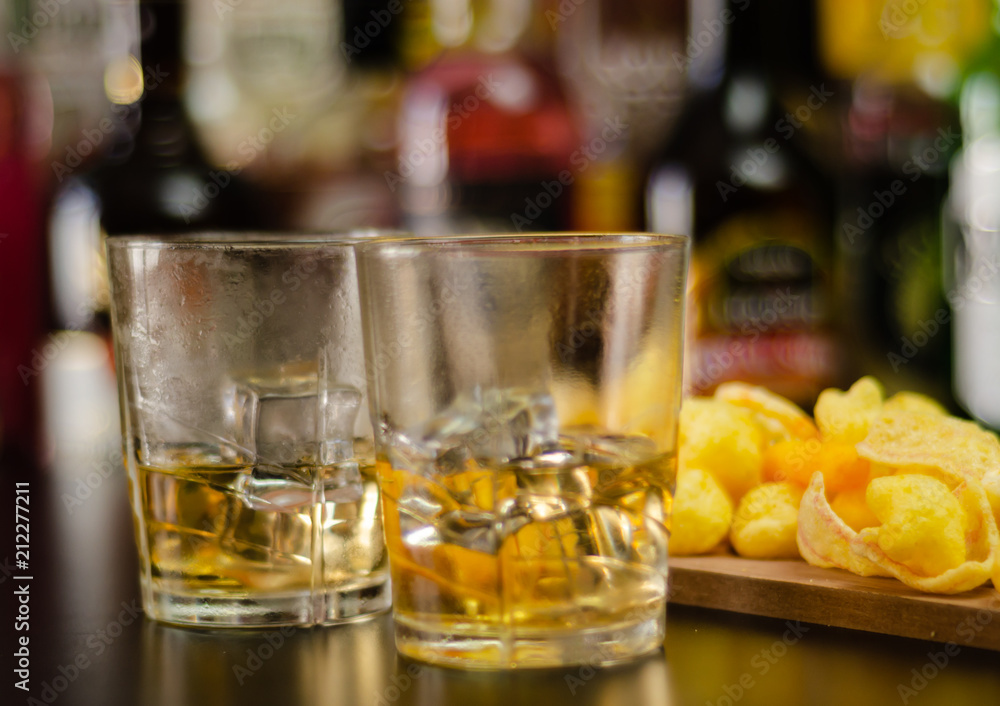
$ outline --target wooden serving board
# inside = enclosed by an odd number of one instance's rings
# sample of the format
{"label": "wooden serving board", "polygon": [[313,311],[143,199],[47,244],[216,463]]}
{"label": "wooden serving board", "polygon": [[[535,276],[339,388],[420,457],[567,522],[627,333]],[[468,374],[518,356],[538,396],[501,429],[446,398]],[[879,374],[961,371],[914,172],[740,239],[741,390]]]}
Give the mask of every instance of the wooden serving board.
{"label": "wooden serving board", "polygon": [[800,560],[755,560],[726,555],[670,558],[671,603],[704,607],[860,630],[995,650],[1000,650],[1000,594],[988,583],[976,590],[953,596],[920,593],[891,578],[860,577],[839,569],[813,567]]}

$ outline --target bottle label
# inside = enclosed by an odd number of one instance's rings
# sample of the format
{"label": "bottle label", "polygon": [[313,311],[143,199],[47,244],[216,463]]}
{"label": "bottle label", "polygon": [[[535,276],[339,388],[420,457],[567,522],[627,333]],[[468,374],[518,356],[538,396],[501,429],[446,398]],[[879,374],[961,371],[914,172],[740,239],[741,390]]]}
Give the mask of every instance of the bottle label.
{"label": "bottle label", "polygon": [[742,214],[729,220],[697,245],[689,295],[692,307],[688,340],[687,388],[694,394],[709,394],[722,382],[734,380],[763,385],[798,402],[808,405],[820,390],[836,381],[839,359],[833,327],[829,293],[829,254],[821,244],[819,225],[803,214],[792,212],[771,212],[762,214]]}

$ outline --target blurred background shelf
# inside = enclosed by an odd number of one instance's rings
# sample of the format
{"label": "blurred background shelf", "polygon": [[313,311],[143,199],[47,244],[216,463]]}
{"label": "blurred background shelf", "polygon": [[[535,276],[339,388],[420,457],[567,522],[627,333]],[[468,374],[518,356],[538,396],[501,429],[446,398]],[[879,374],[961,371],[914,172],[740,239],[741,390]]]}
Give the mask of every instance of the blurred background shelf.
{"label": "blurred background shelf", "polygon": [[[588,667],[513,672],[474,672],[419,665],[400,656],[394,648],[391,615],[333,628],[289,630],[203,630],[173,627],[142,619],[130,513],[124,473],[114,467],[114,451],[103,459],[76,445],[77,457],[71,457],[71,437],[66,437],[60,473],[38,474],[15,464],[1,464],[0,503],[12,505],[14,481],[30,482],[32,529],[31,695],[39,701],[71,706],[185,706],[189,704],[396,706],[544,704],[548,706],[699,706],[728,703],[727,698],[748,706],[798,706],[802,704],[881,706],[899,701],[901,685],[917,693],[910,702],[930,706],[978,706],[1000,702],[997,653],[968,644],[957,633],[958,654],[945,653],[943,643],[834,627],[836,616],[816,624],[797,617],[771,617],[671,603],[667,609],[667,638],[664,650],[621,667],[594,670]],[[11,582],[0,572],[0,607],[13,614]],[[27,696],[7,683],[0,690],[10,704],[25,703]],[[105,423],[98,404],[74,410],[88,413],[97,429]],[[684,561],[675,561],[674,578],[680,599],[680,575]],[[770,594],[774,612],[782,611],[781,594]],[[0,666],[7,668],[12,650],[2,650]],[[951,633],[960,627],[957,615]]]}
{"label": "blurred background shelf", "polygon": [[260,0],[11,0],[0,15],[0,275],[0,405],[6,452],[47,459],[37,405],[43,368],[62,353],[63,332],[84,331],[109,339],[102,238],[120,232],[174,233],[200,229],[323,230],[400,227],[419,233],[575,230],[681,232],[694,237],[685,388],[705,393],[729,378],[765,384],[809,407],[820,389],[876,373],[890,389],[919,389],[994,428],[1000,426],[1000,365],[992,353],[1000,342],[1000,248],[1000,47],[995,0],[764,0],[296,0],[279,4]]}

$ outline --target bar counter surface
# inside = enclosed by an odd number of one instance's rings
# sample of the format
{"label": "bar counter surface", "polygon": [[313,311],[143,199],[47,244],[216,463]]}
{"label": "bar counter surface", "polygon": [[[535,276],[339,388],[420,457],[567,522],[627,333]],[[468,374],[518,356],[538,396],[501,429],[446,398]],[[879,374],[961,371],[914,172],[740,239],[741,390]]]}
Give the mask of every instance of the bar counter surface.
{"label": "bar counter surface", "polygon": [[[1000,652],[974,648],[962,643],[929,642],[806,623],[670,604],[665,649],[628,665],[599,669],[589,667],[505,672],[474,672],[428,666],[401,658],[393,647],[391,614],[339,627],[257,630],[204,630],[166,626],[144,619],[139,601],[138,570],[120,446],[114,388],[107,365],[85,352],[64,354],[41,386],[48,403],[44,469],[6,457],[0,463],[0,499],[6,519],[0,549],[0,603],[3,609],[0,649],[1,706],[26,704],[175,706],[192,705],[462,706],[640,706],[665,704],[683,706],[884,706],[889,704],[1000,706]],[[29,495],[30,555],[26,571],[16,567],[15,497],[19,482]],[[15,671],[22,638],[27,636],[28,692],[15,687],[23,678]]]}
{"label": "bar counter surface", "polygon": [[[462,704],[509,706],[528,704],[591,706],[669,704],[701,706],[839,704],[1000,705],[1000,653],[807,624],[671,605],[668,610],[668,636],[664,651],[623,667],[593,669],[589,667],[517,672],[467,672],[428,666],[400,658],[393,648],[391,615],[335,627],[260,631],[188,629],[157,624],[142,617],[125,481],[119,468],[77,505],[74,484],[58,483],[46,474],[26,474],[7,466],[3,475],[3,502],[12,508],[15,482],[30,482],[30,580],[16,580],[12,532],[3,552],[0,589],[5,606],[2,652],[8,662],[21,636],[29,636],[29,693],[15,688],[14,666],[3,671],[10,704],[181,705],[319,704],[361,706]],[[29,630],[14,630],[19,600],[26,586],[30,597]]]}

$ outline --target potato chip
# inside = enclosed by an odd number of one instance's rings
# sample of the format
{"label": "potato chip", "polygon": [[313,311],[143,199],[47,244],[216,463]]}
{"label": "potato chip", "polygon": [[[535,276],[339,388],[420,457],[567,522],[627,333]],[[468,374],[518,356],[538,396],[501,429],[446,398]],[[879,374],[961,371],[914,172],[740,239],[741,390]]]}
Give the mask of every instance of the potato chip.
{"label": "potato chip", "polygon": [[822,392],[815,406],[816,423],[791,402],[762,388],[740,383],[721,384],[713,398],[686,399],[681,415],[679,456],[681,472],[674,509],[675,530],[669,547],[673,554],[705,553],[720,544],[728,524],[730,543],[739,555],[756,558],[802,557],[815,566],[841,568],[862,576],[891,576],[920,591],[951,594],[973,589],[991,578],[1000,590],[1000,442],[996,435],[950,415],[934,400],[918,393],[899,392],[886,400],[878,380],[865,376],[845,391],[829,389]]}
{"label": "potato chip", "polygon": [[883,394],[882,386],[874,377],[868,376],[858,380],[845,392],[831,388],[820,393],[814,409],[815,419],[823,440],[855,444],[867,437],[869,426],[881,409]]}
{"label": "potato chip", "polygon": [[834,513],[839,517],[852,529],[856,532],[868,527],[878,526],[879,520],[868,505],[866,499],[866,486],[860,486],[856,488],[850,488],[835,494],[830,501],[830,506]]}
{"label": "potato chip", "polygon": [[823,473],[826,487],[830,493],[838,493],[844,490],[855,488],[864,487],[869,480],[870,462],[866,459],[860,458],[854,445],[832,441],[822,444],[813,460],[814,470]]}
{"label": "potato chip", "polygon": [[762,463],[762,477],[764,481],[785,481],[811,476],[810,466],[813,458],[820,448],[820,441],[813,439],[809,440],[799,439],[788,439],[772,444],[764,449]]}
{"label": "potato chip", "polygon": [[980,481],[980,483],[985,492],[999,527],[1000,525],[1000,469],[994,469],[991,471],[985,472]]}
{"label": "potato chip", "polygon": [[836,514],[827,500],[822,473],[815,473],[801,500],[798,518],[797,544],[801,556],[813,566],[841,568],[861,576],[891,576],[890,572],[864,556],[855,553],[851,548],[858,534]]}
{"label": "potato chip", "polygon": [[818,431],[811,418],[800,408],[789,400],[772,392],[766,388],[739,382],[728,382],[720,385],[714,393],[715,399],[724,400],[731,404],[751,410],[772,442],[792,438],[808,439],[818,437]]}
{"label": "potato chip", "polygon": [[1000,442],[994,434],[978,427],[975,423],[948,416],[905,411],[890,411],[879,415],[871,425],[870,433],[857,447],[860,456],[873,462],[907,471],[933,475],[953,488],[966,479],[980,483],[986,492],[995,517],[1000,517]]}
{"label": "potato chip", "polygon": [[882,523],[874,530],[878,546],[887,557],[923,576],[934,576],[961,565],[966,558],[964,515],[958,500],[943,482],[929,476],[905,474],[874,479],[868,487],[866,497],[868,505]]}
{"label": "potato chip", "polygon": [[768,482],[755,487],[742,498],[733,517],[730,539],[735,550],[742,556],[752,558],[797,558],[799,554],[796,540],[798,509],[803,490],[791,482]]}
{"label": "potato chip", "polygon": [[[875,478],[892,475],[895,475],[897,469],[888,465],[869,461],[869,481]],[[863,457],[859,451],[859,457]]]}
{"label": "potato chip", "polygon": [[931,397],[919,393],[908,391],[901,391],[885,400],[882,406],[882,412],[899,411],[919,412],[928,414],[947,415],[947,410]]}
{"label": "potato chip", "polygon": [[669,541],[669,552],[673,555],[695,555],[708,552],[724,540],[729,531],[733,512],[731,500],[711,474],[698,468],[687,468],[679,472],[671,517],[671,533]]}
{"label": "potato chip", "polygon": [[711,473],[735,503],[745,492],[760,482],[761,475],[763,434],[754,420],[752,412],[721,401],[708,398],[689,398],[684,400],[680,414],[679,431],[679,463],[682,467],[703,469]]}
{"label": "potato chip", "polygon": [[765,449],[763,460],[763,476],[765,480],[785,480],[807,487],[813,473],[817,471],[823,473],[826,489],[832,494],[850,488],[862,487],[868,482],[870,462],[859,457],[853,445],[834,441],[821,443],[816,440],[793,439],[777,443]]}
{"label": "potato chip", "polygon": [[981,486],[973,482],[963,483],[951,492],[960,504],[963,520],[966,561],[937,575],[928,576],[917,573],[908,565],[891,559],[879,545],[879,528],[870,528],[858,533],[852,545],[852,551],[879,565],[905,584],[920,591],[947,594],[958,593],[973,589],[983,584],[995,570],[1000,539],[996,522],[992,514],[987,497]]}

